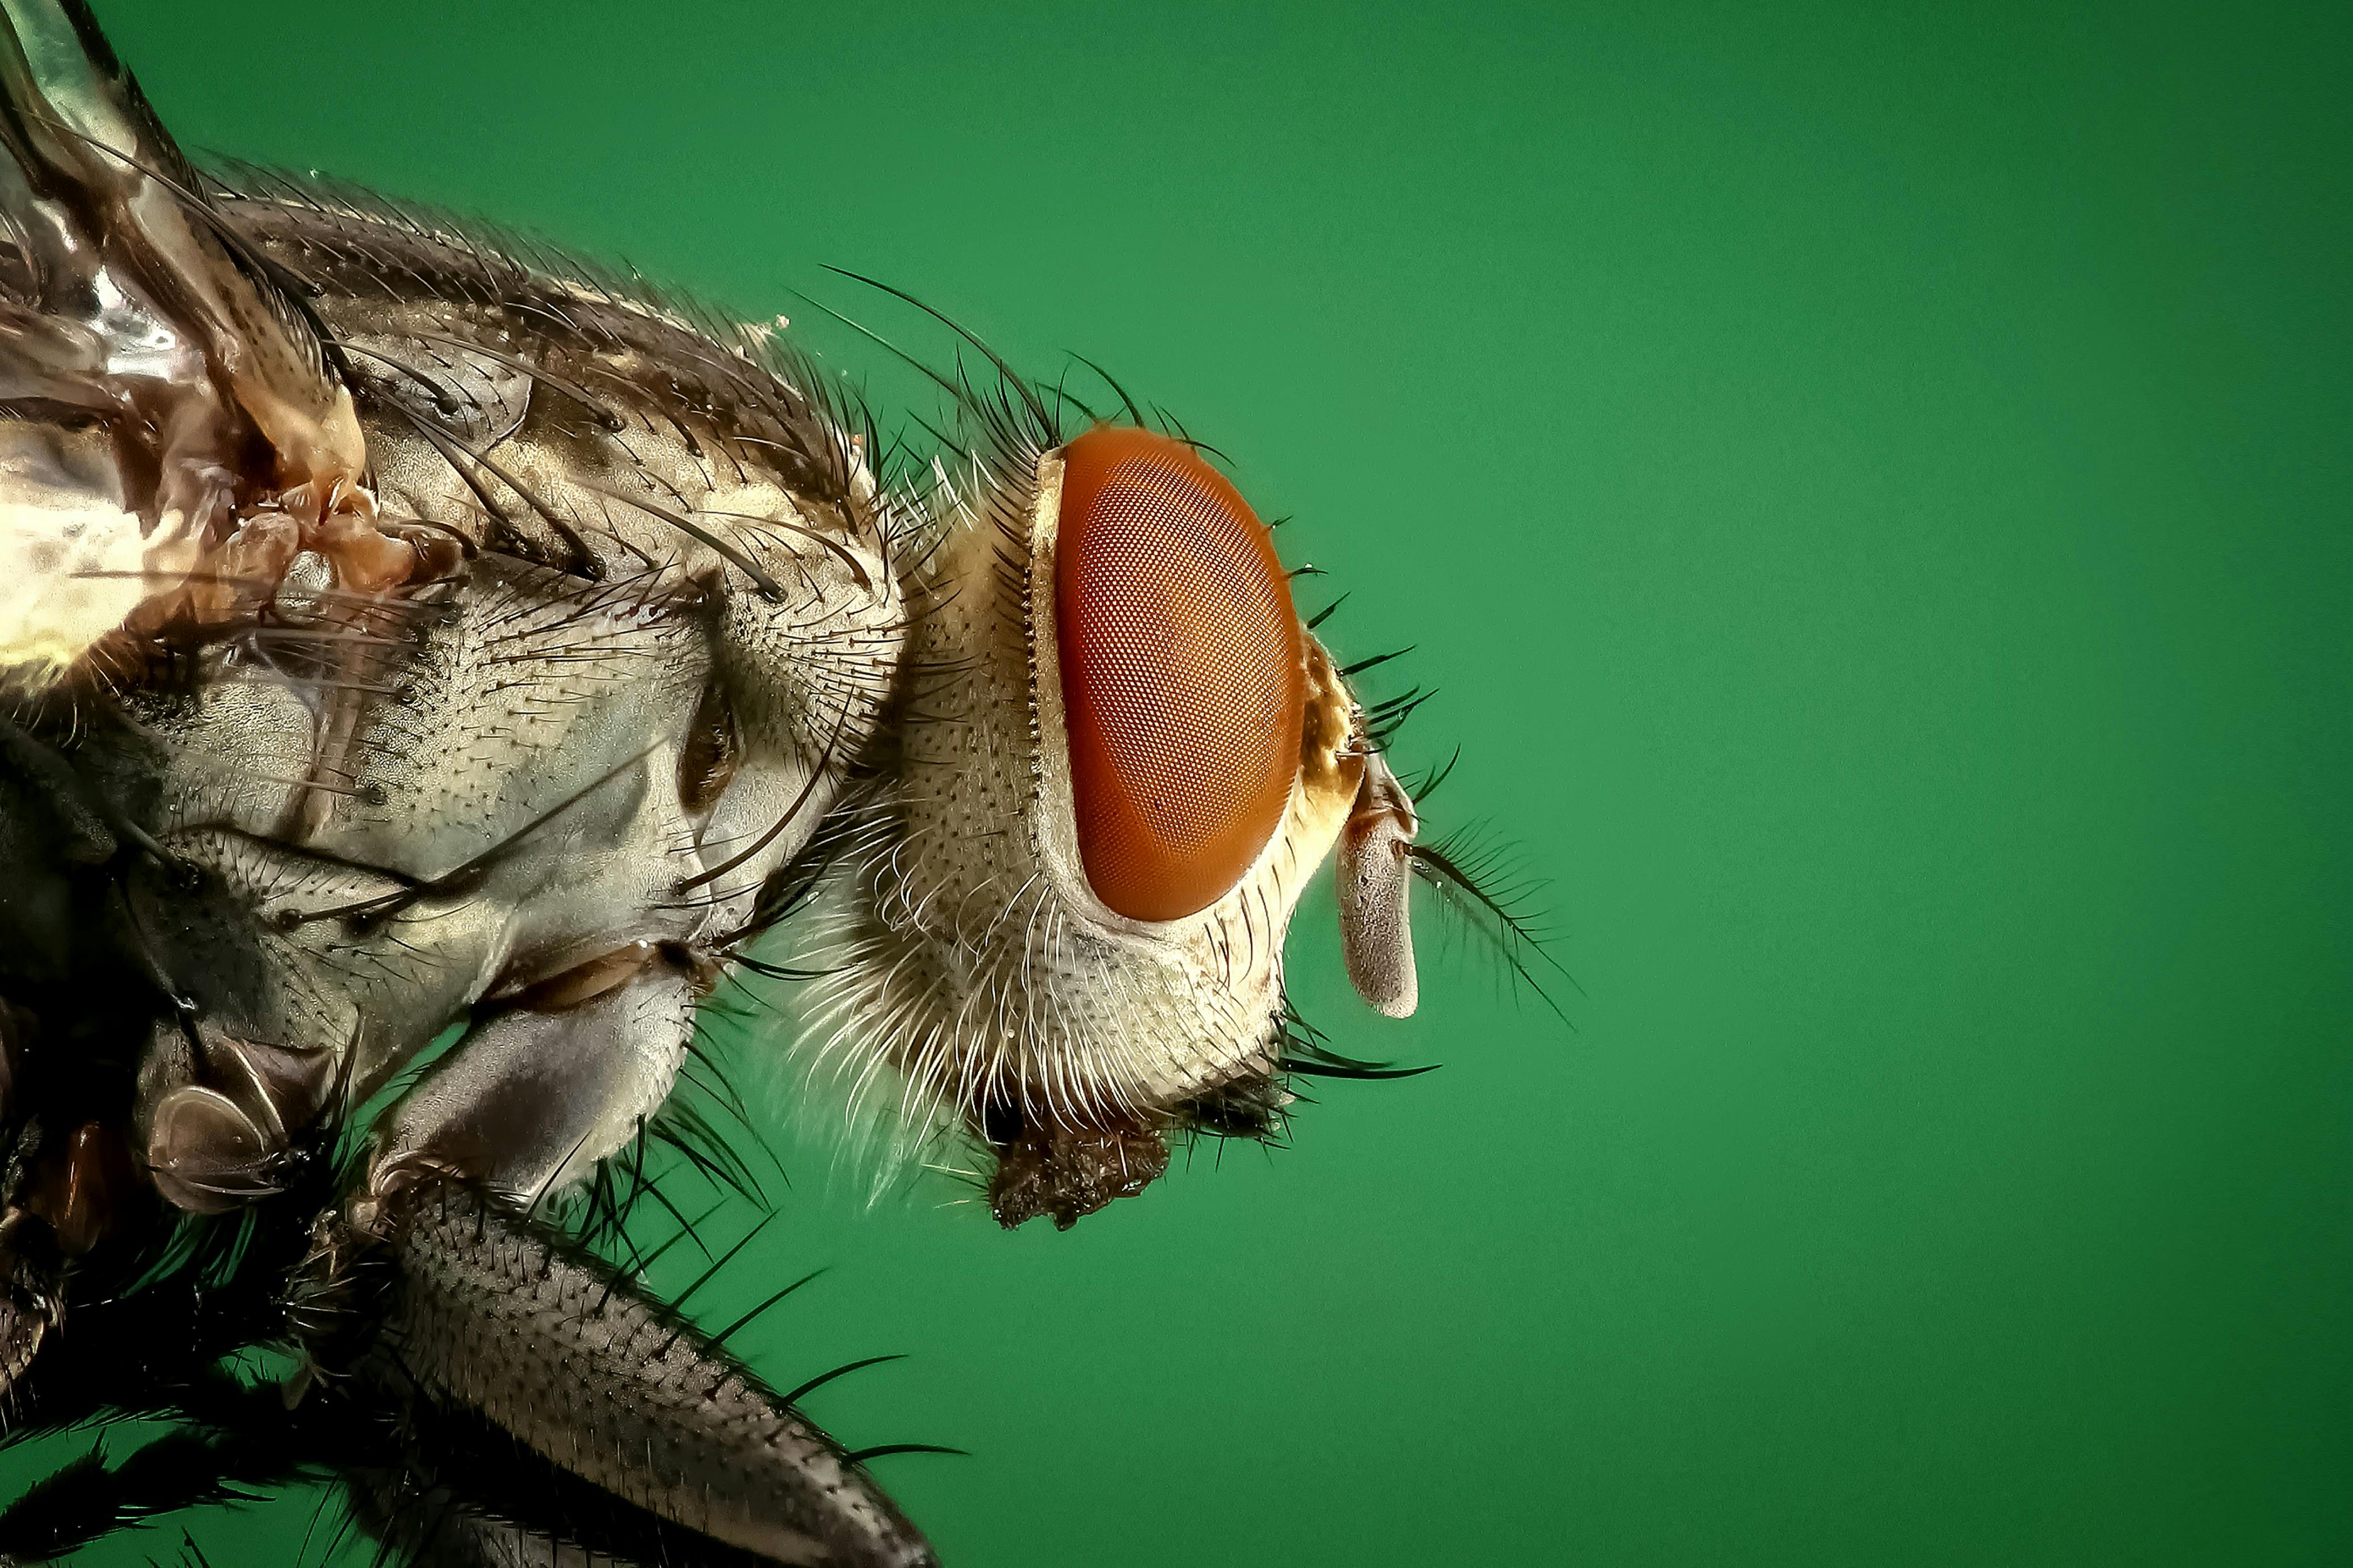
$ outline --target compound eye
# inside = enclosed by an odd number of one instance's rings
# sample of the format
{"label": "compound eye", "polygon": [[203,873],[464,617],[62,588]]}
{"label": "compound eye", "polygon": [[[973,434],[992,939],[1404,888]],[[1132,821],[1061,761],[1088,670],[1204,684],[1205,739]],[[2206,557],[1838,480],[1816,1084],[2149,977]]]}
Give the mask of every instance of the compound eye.
{"label": "compound eye", "polygon": [[1110,910],[1136,921],[1171,921],[1208,908],[1237,885],[1281,826],[1299,769],[1304,686],[1302,633],[1269,532],[1229,482],[1187,445],[1145,429],[1101,426],[1067,445],[1057,542],[1055,616],[1078,842],[1088,884]]}

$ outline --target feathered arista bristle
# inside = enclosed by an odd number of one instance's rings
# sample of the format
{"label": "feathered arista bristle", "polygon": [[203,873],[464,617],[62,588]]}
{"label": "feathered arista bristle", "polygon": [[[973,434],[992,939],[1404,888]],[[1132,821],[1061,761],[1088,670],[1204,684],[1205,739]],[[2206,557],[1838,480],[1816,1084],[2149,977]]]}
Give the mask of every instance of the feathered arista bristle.
{"label": "feathered arista bristle", "polygon": [[[1529,906],[1543,887],[1519,871],[1508,849],[1486,838],[1481,829],[1461,829],[1433,844],[1409,846],[1409,853],[1415,875],[1468,934],[1501,961],[1514,983],[1528,987],[1562,1022],[1575,1027],[1538,972],[1546,972],[1575,988],[1576,981],[1548,949],[1547,937]],[[1452,765],[1451,761],[1436,776],[1441,781]]]}

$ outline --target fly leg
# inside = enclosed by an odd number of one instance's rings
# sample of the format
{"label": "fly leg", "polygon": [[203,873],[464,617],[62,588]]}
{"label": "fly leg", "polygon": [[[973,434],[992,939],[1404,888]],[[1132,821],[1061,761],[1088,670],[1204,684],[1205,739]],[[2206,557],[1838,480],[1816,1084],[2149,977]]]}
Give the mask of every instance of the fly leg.
{"label": "fly leg", "polygon": [[474,1028],[395,1108],[379,1135],[364,1204],[381,1202],[428,1170],[457,1176],[527,1207],[543,1194],[567,1187],[633,1138],[641,1121],[652,1116],[673,1086],[692,1027],[695,997],[691,973],[658,943],[632,942],[527,990]]}
{"label": "fly leg", "polygon": [[17,1418],[23,1407],[22,1383],[44,1345],[64,1323],[69,1281],[112,1240],[138,1230],[152,1208],[123,1128],[128,1042],[137,1038],[156,999],[121,983],[114,961],[121,931],[112,887],[121,866],[153,846],[56,747],[6,718],[0,718],[0,862],[10,868],[0,892],[0,1428]]}
{"label": "fly leg", "polygon": [[[853,1458],[735,1360],[651,1296],[533,1216],[535,1197],[580,1177],[633,1137],[671,1088],[691,1031],[696,973],[665,944],[633,943],[527,991],[466,1037],[387,1117],[363,1190],[348,1203],[343,1278],[376,1293],[358,1313],[375,1323],[373,1341],[350,1357],[360,1383],[403,1404],[411,1430],[441,1432],[424,1451],[459,1453],[466,1433],[500,1435],[548,1473],[551,1497],[567,1488],[617,1502],[623,1537],[671,1539],[660,1560],[914,1566],[935,1562],[927,1544]],[[516,1518],[518,1499],[478,1496],[477,1475],[436,1466],[425,1491],[449,1499],[449,1531],[461,1534]],[[596,1550],[627,1560],[637,1552],[607,1544]]]}

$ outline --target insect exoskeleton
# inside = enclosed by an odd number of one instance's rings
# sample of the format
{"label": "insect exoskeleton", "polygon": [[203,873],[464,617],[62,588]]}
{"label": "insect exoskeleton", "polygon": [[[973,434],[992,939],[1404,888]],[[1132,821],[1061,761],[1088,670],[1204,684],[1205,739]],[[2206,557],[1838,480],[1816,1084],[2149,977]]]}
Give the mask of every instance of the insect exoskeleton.
{"label": "insect exoskeleton", "polygon": [[1168,1136],[1193,1129],[1270,1131],[1284,1106],[1282,942],[1296,900],[1336,843],[1342,845],[1345,931],[1360,991],[1385,1012],[1412,1011],[1412,955],[1404,909],[1413,817],[1339,672],[1299,616],[1269,531],[1229,480],[1187,441],[1131,426],[1099,425],[1067,440],[1008,439],[988,458],[918,584],[897,764],[858,826],[816,954],[831,972],[812,996],[816,1060],[851,1080],[854,1104],[895,1076],[902,1129],[976,1134],[994,1156],[991,1206],[1008,1226],[1044,1214],[1062,1225],[1145,1186],[1166,1167]]}
{"label": "insect exoskeleton", "polygon": [[[1282,940],[1303,888],[1337,848],[1344,953],[1366,1001],[1395,1016],[1414,1006],[1408,873],[1436,866],[1379,743],[1414,698],[1362,709],[1296,609],[1267,527],[1200,450],[1137,419],[1065,429],[1033,385],[954,386],[984,437],[970,486],[910,494],[857,398],[799,351],[616,279],[357,194],[193,169],[79,0],[0,2],[0,1403],[54,1426],[163,1405],[276,1475],[333,1468],[385,1547],[429,1561],[767,1562],[914,1568],[937,1559],[862,1462],[804,1417],[773,1387],[704,1334],[596,1250],[649,1194],[649,1137],[725,1185],[739,1168],[675,1097],[707,994],[751,942],[826,891],[813,1037],[867,1098],[895,1079],[913,1138],[953,1130],[991,1151],[997,1218],[1071,1221],[1157,1176],[1175,1134],[1272,1131],[1292,1070],[1374,1071],[1298,1038],[1282,991]],[[301,1351],[293,1402],[219,1387],[222,1357],[264,1341]],[[93,1492],[82,1539],[139,1513]]]}

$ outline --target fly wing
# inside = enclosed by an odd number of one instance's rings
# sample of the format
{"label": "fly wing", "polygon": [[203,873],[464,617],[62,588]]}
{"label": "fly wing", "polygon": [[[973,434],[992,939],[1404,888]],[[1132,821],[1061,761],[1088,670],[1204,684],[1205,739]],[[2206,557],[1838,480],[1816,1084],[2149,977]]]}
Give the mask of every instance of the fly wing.
{"label": "fly wing", "polygon": [[222,595],[188,596],[186,585],[260,563],[254,549],[221,554],[245,517],[265,502],[303,519],[306,529],[353,504],[367,458],[350,395],[281,269],[258,257],[219,219],[196,176],[107,43],[83,0],[0,0],[0,666],[58,668],[144,607],[148,622],[220,615]]}

